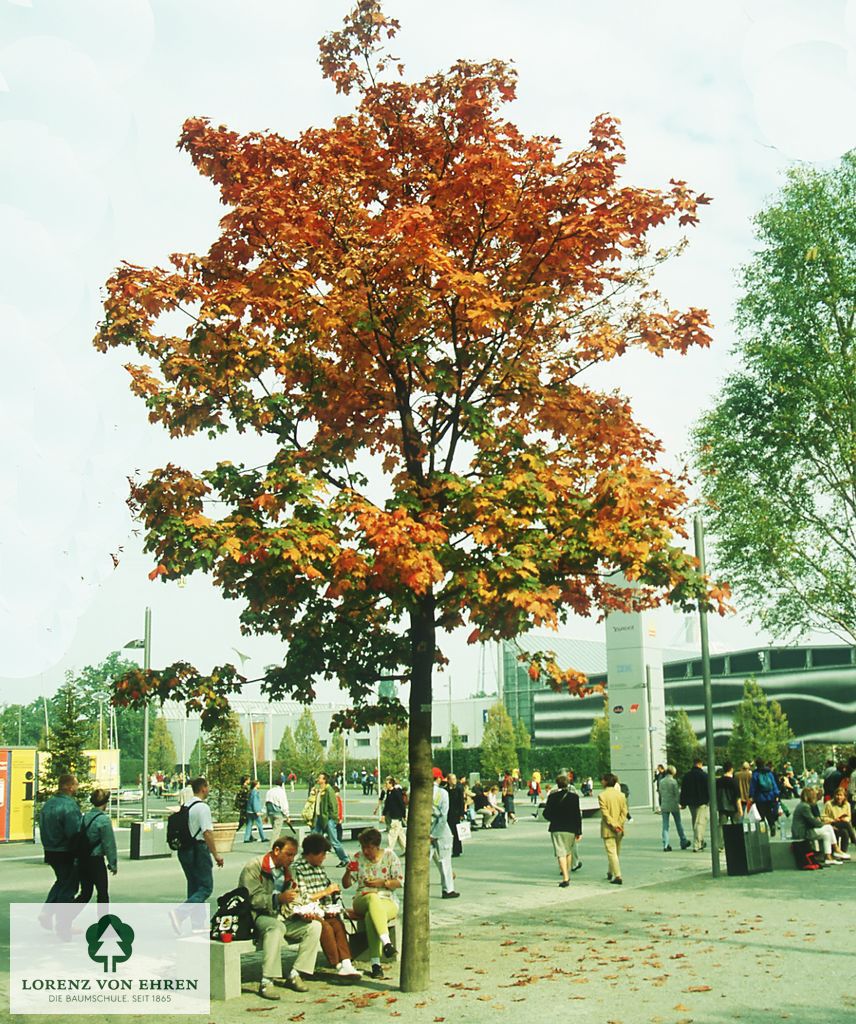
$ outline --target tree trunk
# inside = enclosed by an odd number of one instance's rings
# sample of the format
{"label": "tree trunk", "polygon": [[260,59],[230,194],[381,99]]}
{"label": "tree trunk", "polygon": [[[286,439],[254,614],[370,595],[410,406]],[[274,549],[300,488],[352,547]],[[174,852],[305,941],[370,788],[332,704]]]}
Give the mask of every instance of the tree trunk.
{"label": "tree trunk", "polygon": [[428,594],[410,615],[411,665],[408,747],[409,759],[410,796],[407,827],[406,870],[403,917],[403,940],[401,946],[401,989],[405,992],[417,992],[426,989],[430,982],[430,948],[429,944],[430,826],[433,793],[431,741],[432,717],[432,678],[435,650],[435,604],[433,594]]}

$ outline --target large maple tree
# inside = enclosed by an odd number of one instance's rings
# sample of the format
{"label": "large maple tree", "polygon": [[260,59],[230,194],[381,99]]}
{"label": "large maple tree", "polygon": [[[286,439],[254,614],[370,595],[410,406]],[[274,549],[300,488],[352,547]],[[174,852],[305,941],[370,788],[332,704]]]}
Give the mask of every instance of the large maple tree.
{"label": "large maple tree", "polygon": [[[466,624],[472,642],[514,637],[534,626],[555,626],[565,615],[626,606],[632,594],[606,580],[618,570],[634,583],[636,603],[708,601],[711,592],[682,546],[682,483],[657,467],[659,443],[635,422],[626,399],[586,387],[584,370],[637,346],[658,354],[709,343],[705,311],[671,309],[652,287],[650,274],[669,252],[649,249],[650,230],[670,220],[692,226],[703,199],[678,180],[659,191],[621,183],[622,143],[616,121],[600,115],[580,149],[564,152],[557,138],[526,137],[502,112],[515,95],[515,73],[504,62],[458,62],[445,72],[410,83],[386,48],[399,27],[374,0],[359,0],[343,27],[320,42],[320,67],[340,92],[355,95],[353,112],[291,140],[269,132],[241,135],[197,117],[185,121],[179,145],[218,188],[227,211],[208,253],[173,255],[165,269],[122,265],[109,280],[97,347],[133,346],[145,362],[128,366],[134,391],[173,435],[251,430],[272,439],[274,455],[262,469],[222,461],[199,475],[170,464],[133,487],[132,498],[157,565],[152,574],[171,580],[201,569],[242,606],[246,632],[279,634],[288,647],[282,664],[268,670],[261,684],[268,696],[312,700],[317,679],[335,678],[351,698],[337,725],[356,729],[378,721],[408,721],[411,792],[401,976],[405,991],[427,985],[432,676],[442,657],[437,636]],[[117,683],[116,702],[135,705],[154,697],[181,699],[212,725],[244,681],[231,665],[204,675],[180,663],[151,674],[131,673]],[[544,654],[533,657],[530,672],[578,694],[586,681]],[[409,707],[375,694],[380,677],[398,677],[409,692]]]}

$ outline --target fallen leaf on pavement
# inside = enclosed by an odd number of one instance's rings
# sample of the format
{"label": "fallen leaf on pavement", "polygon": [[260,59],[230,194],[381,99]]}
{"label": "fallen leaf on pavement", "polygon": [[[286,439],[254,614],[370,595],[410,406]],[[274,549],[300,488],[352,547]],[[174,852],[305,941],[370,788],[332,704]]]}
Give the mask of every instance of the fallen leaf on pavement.
{"label": "fallen leaf on pavement", "polygon": [[705,992],[712,991],[712,987],[708,985],[697,985],[688,987],[685,991],[692,992]]}

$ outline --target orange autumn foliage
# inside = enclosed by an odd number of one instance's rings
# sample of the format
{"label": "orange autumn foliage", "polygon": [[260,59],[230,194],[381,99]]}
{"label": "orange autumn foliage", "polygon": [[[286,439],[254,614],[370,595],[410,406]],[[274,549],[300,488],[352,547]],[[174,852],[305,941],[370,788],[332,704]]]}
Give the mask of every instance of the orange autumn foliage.
{"label": "orange autumn foliage", "polygon": [[[628,604],[632,595],[604,581],[616,569],[638,584],[636,603],[724,601],[727,594],[711,590],[681,546],[685,497],[682,484],[657,466],[659,443],[635,422],[625,399],[587,387],[585,369],[638,347],[659,355],[710,343],[708,317],[702,309],[674,309],[651,287],[651,273],[666,254],[650,251],[650,232],[669,221],[692,226],[705,199],[679,180],[659,189],[635,187],[620,177],[625,155],[618,125],[608,114],[595,117],[586,140],[569,149],[554,137],[524,135],[504,112],[516,93],[515,72],[501,61],[459,61],[446,71],[410,83],[384,47],[399,27],[374,0],[359,0],[344,29],[321,40],[321,69],[339,91],[356,96],[352,112],[290,139],[269,131],[241,134],[197,116],[185,121],[178,146],[219,191],[225,209],[218,237],[205,254],[174,254],[166,267],[120,266],[109,280],[97,347],[133,347],[142,362],[128,364],[132,389],[173,436],[247,429],[274,438],[277,455],[259,471],[224,462],[197,476],[170,464],[132,491],[156,565],[152,575],[171,580],[197,570],[209,571],[226,596],[243,601],[246,631],[278,633],[289,645],[283,665],[268,671],[263,684],[271,696],[311,697],[314,678],[337,678],[353,697],[352,723],[377,715],[372,696],[379,673],[411,681],[411,709],[430,705],[437,631],[470,623],[472,641],[513,637],[535,626],[556,627],[571,610],[583,615]],[[587,681],[545,654],[532,659],[533,670],[554,686],[584,694]]]}

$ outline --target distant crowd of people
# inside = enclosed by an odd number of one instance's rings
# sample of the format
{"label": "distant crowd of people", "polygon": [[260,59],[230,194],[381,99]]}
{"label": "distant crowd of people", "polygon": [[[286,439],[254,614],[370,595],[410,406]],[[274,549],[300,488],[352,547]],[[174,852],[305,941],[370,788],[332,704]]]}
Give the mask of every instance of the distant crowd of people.
{"label": "distant crowd of people", "polygon": [[[829,760],[822,775],[806,771],[801,778],[787,762],[777,772],[772,762],[758,757],[754,766],[744,761],[738,770],[727,760],[715,780],[716,809],[722,838],[722,827],[738,823],[746,816],[765,822],[771,835],[775,835],[783,819],[791,819],[790,833],[792,840],[820,840],[829,864],[851,859],[847,852],[850,842],[856,840],[852,822],[856,798],[856,757],[839,764]],[[658,765],[655,779],[662,818],[663,851],[671,852],[670,825],[674,824],[682,849],[691,848],[695,853],[705,848],[710,798],[709,779],[700,756],[678,784],[675,766]],[[680,812],[689,809],[692,828],[692,841],[684,832]],[[787,807],[790,801],[798,802],[793,812]]]}

